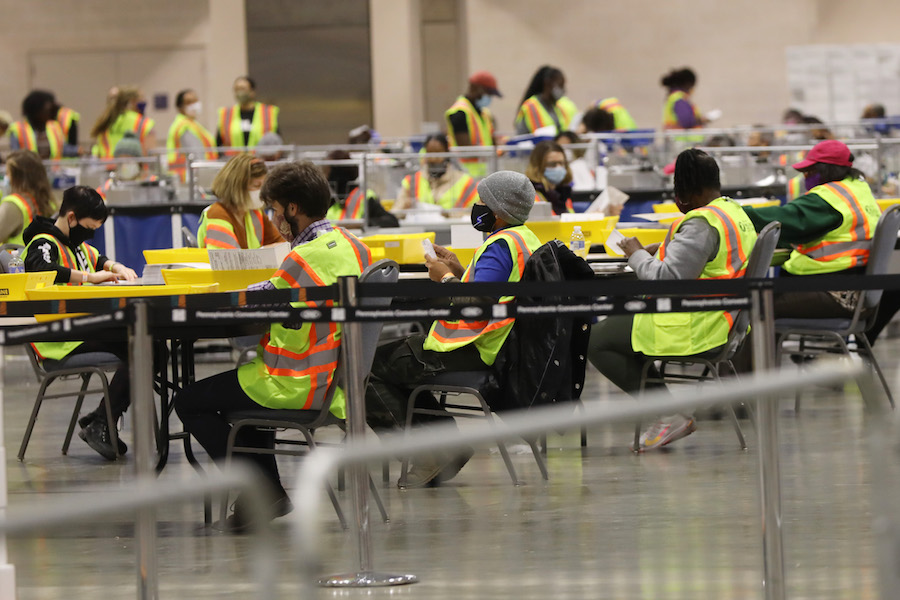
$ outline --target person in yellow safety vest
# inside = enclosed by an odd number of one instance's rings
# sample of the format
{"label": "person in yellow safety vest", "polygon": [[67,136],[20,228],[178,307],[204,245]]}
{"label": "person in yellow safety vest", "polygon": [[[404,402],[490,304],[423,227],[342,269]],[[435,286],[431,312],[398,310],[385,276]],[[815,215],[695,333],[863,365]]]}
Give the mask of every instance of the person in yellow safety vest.
{"label": "person in yellow safety vest", "polygon": [[[256,85],[254,80],[247,76],[240,76],[235,81],[233,87],[236,104],[230,107],[218,108],[216,145],[220,147],[237,147],[252,148],[257,146],[265,134],[272,132],[280,135],[279,122],[279,110],[277,106],[256,102]],[[223,152],[227,156],[235,155],[237,150]]]}
{"label": "person in yellow safety vest", "polygon": [[[54,283],[73,285],[95,284],[119,280],[133,281],[137,277],[133,270],[104,256],[87,243],[108,217],[107,209],[99,194],[88,186],[76,186],[65,190],[57,219],[38,216],[24,231],[25,250],[24,263],[26,272],[55,271]],[[130,402],[128,352],[127,341],[116,342],[96,340],[34,343],[33,348],[40,359],[49,367],[51,360],[55,368],[64,369],[72,357],[83,356],[83,360],[90,360],[87,355],[99,353],[116,355],[121,362],[109,384],[109,408],[102,402],[95,410],[80,418],[78,422],[81,428],[79,435],[91,448],[108,460],[114,460],[126,452],[127,447],[109,426],[109,422],[115,423],[128,407]]]}
{"label": "person in yellow safety vest", "polygon": [[517,134],[524,134],[533,133],[538,129],[550,126],[554,127],[553,135],[563,131],[570,130],[578,119],[578,111],[575,103],[565,96],[565,89],[566,81],[563,73],[560,69],[550,66],[543,66],[534,75],[524,95],[515,120],[515,130]]}
{"label": "person in yellow safety vest", "polygon": [[545,140],[537,144],[531,152],[525,174],[530,180],[536,191],[535,202],[550,202],[554,214],[558,215],[569,212],[574,212],[571,198],[573,177],[564,149],[560,144],[554,141]]}
{"label": "person in yellow safety vest", "polygon": [[24,246],[23,235],[24,230],[38,216],[49,217],[54,213],[52,189],[45,169],[40,159],[35,153],[25,150],[18,150],[7,156],[5,166],[7,177],[10,183],[10,193],[0,200],[0,243]]}
{"label": "person in yellow safety vest", "polygon": [[[636,238],[629,238],[620,245],[638,279],[651,280],[732,279],[742,276],[757,237],[753,224],[736,202],[721,195],[719,169],[714,159],[700,150],[688,148],[676,158],[674,178],[675,201],[684,217],[673,223],[663,243],[643,247]],[[647,356],[683,356],[699,354],[719,348],[725,344],[734,321],[733,313],[719,311],[685,313],[665,313],[612,316],[593,326],[589,345],[588,358],[599,371],[623,391],[633,395],[639,394],[642,370]],[[696,428],[693,416],[675,414],[652,425],[640,437],[640,450],[662,447],[693,432]],[[664,384],[654,384],[657,388],[664,389]]]}
{"label": "person in yellow safety vest", "polygon": [[122,86],[117,88],[117,92],[113,100],[108,103],[103,112],[94,125],[90,134],[95,141],[92,150],[92,156],[99,158],[113,158],[116,146],[127,131],[135,134],[140,142],[144,155],[148,154],[149,150],[155,147],[156,142],[154,131],[155,121],[143,115],[146,104],[139,89],[131,86]]}
{"label": "person in yellow safety vest", "polygon": [[[704,127],[708,121],[690,99],[697,80],[695,73],[689,68],[673,69],[661,79],[661,85],[667,89],[667,95],[663,111],[663,129],[692,129]],[[687,135],[677,137],[676,141],[689,142],[700,142],[704,139],[702,135]]]}
{"label": "person in yellow safety vest", "polygon": [[[367,421],[376,431],[381,432],[405,426],[408,397],[414,388],[437,374],[447,371],[481,371],[493,365],[514,323],[513,318],[487,318],[478,320],[436,321],[427,335],[418,334],[380,346],[376,352],[366,393]],[[515,282],[520,280],[528,258],[542,244],[526,224],[534,201],[534,188],[524,175],[509,171],[499,171],[488,176],[478,184],[479,202],[472,206],[471,221],[474,229],[489,234],[467,267],[463,267],[455,255],[445,248],[434,245],[435,257],[426,257],[430,278],[438,283]],[[455,476],[473,453],[468,449],[459,454],[435,453],[417,459],[408,474],[407,487],[413,488],[439,484]],[[424,395],[419,398],[419,407],[440,411],[440,407],[432,397]],[[440,416],[415,415],[417,424],[449,419],[449,415]],[[500,297],[502,303],[514,301],[514,297]]]}
{"label": "person in yellow safety vest", "polygon": [[[852,167],[854,158],[846,144],[837,140],[825,140],[813,147],[803,160],[792,166],[804,175],[806,193],[781,207],[745,208],[746,213],[758,231],[771,221],[778,221],[782,224],[779,244],[792,248],[789,259],[782,266],[782,272],[796,276],[836,273],[862,273],[868,261],[872,240],[881,211],[862,173]],[[775,316],[781,318],[847,318],[855,308],[858,291],[810,292],[776,294],[774,306]]]}
{"label": "person in yellow safety vest", "polygon": [[629,131],[637,128],[636,124],[629,112],[616,97],[610,97],[596,101],[596,107],[605,111],[613,115],[614,121],[614,130],[619,131]]}
{"label": "person in yellow safety vest", "polygon": [[211,133],[197,120],[202,112],[202,105],[196,92],[191,89],[186,89],[179,92],[176,97],[176,107],[178,111],[167,135],[168,165],[170,171],[178,176],[182,181],[186,181],[186,169],[187,153],[193,153],[195,159],[212,160],[216,158],[215,148],[215,141]]}
{"label": "person in yellow safety vest", "polygon": [[54,96],[48,92],[36,90],[29,93],[23,101],[22,106],[23,119],[10,124],[8,132],[11,150],[28,150],[36,153],[43,159],[63,159],[66,141],[62,128],[58,122],[53,120]]}
{"label": "person in yellow safety vest", "polygon": [[[503,97],[498,89],[496,78],[488,71],[478,71],[468,79],[468,88],[465,94],[458,97],[454,103],[445,113],[448,140],[451,147],[464,146],[494,146],[495,121],[489,107],[494,96]],[[487,173],[486,158],[460,158],[463,167],[474,177],[484,177]]]}
{"label": "person in yellow safety vest", "polygon": [[[332,189],[334,201],[326,215],[329,221],[335,221],[359,219],[365,219],[366,224],[381,227],[399,227],[399,222],[395,216],[385,210],[375,192],[370,189],[363,192],[358,185],[359,171],[357,164],[335,164],[333,165],[320,165]],[[351,161],[351,155],[343,150],[333,150],[325,157],[330,161]]]}
{"label": "person in yellow safety vest", "polygon": [[413,208],[423,204],[437,205],[446,211],[469,208],[478,198],[476,182],[470,176],[454,166],[449,158],[428,157],[428,154],[449,152],[448,139],[442,134],[434,134],[425,139],[423,167],[414,174],[405,176],[401,183],[401,189],[392,211]]}
{"label": "person in yellow safety vest", "polygon": [[66,149],[64,153],[67,156],[74,156],[78,155],[79,149],[79,132],[80,114],[72,109],[64,106],[59,103],[54,96],[52,113],[55,120],[60,123],[65,141]]}
{"label": "person in yellow safety vest", "polygon": [[202,212],[196,239],[200,248],[221,249],[255,249],[267,245],[285,242],[284,236],[266,215],[260,200],[260,191],[267,175],[267,168],[264,161],[243,152],[231,158],[213,179],[212,190],[218,200]]}
{"label": "person in yellow safety vest", "polygon": [[[217,463],[224,460],[231,426],[225,415],[239,410],[282,409],[318,411],[332,392],[331,412],[338,419],[345,419],[345,394],[337,385],[334,377],[341,349],[342,328],[338,322],[314,323],[298,319],[280,323],[273,323],[260,340],[255,358],[250,363],[189,385],[174,398],[175,409],[186,429]],[[308,161],[279,164],[273,169],[264,183],[261,196],[274,212],[276,222],[290,230],[292,250],[269,281],[251,286],[250,290],[266,290],[330,286],[343,276],[359,276],[372,261],[370,250],[348,231],[331,225],[324,215],[332,199],[329,185],[319,168]],[[267,479],[272,518],[292,511],[291,502],[281,483],[274,455],[246,454]],[[252,513],[244,495],[237,497],[233,513],[220,528],[240,532],[252,525]],[[245,427],[237,436],[238,446],[271,448],[275,438],[271,431]],[[302,301],[291,304],[294,308],[333,306],[333,301]]]}

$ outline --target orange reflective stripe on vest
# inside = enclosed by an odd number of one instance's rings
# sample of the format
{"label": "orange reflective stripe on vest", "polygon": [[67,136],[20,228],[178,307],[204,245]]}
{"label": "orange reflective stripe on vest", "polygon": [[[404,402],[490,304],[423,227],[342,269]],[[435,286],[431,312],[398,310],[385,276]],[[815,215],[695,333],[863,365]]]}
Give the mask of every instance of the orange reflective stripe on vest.
{"label": "orange reflective stripe on vest", "polygon": [[827,185],[845,202],[853,215],[853,219],[850,231],[851,241],[839,242],[823,241],[813,246],[797,248],[805,255],[816,260],[833,260],[838,257],[847,256],[854,257],[853,267],[859,265],[862,259],[867,260],[870,252],[872,232],[870,231],[869,224],[862,212],[859,201],[851,190],[842,182],[834,182]]}

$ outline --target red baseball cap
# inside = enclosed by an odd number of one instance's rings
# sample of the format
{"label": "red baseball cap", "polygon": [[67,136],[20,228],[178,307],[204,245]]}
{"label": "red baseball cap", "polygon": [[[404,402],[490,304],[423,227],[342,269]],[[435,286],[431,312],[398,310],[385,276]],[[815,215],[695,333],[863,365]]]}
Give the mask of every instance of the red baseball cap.
{"label": "red baseball cap", "polygon": [[468,81],[471,84],[479,85],[485,88],[488,94],[499,97],[503,95],[499,92],[496,78],[489,71],[478,71],[471,75]]}
{"label": "red baseball cap", "polygon": [[806,156],[805,159],[791,166],[798,171],[806,169],[817,163],[824,163],[848,167],[852,166],[851,152],[847,145],[840,141],[836,140],[824,140],[813,147]]}

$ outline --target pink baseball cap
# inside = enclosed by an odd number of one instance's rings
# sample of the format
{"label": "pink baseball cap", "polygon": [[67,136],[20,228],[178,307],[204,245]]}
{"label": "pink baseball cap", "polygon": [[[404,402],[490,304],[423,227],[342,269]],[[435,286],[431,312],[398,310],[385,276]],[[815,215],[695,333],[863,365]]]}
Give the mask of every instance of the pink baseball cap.
{"label": "pink baseball cap", "polygon": [[812,148],[803,160],[791,166],[798,171],[807,169],[817,163],[824,163],[848,167],[852,166],[851,152],[847,145],[840,141],[836,140],[823,140]]}

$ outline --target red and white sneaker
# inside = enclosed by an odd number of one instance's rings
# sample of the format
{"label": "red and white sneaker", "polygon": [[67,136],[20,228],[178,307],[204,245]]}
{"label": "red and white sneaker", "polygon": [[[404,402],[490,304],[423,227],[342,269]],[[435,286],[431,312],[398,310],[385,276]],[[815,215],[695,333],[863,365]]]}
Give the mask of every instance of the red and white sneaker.
{"label": "red and white sneaker", "polygon": [[694,418],[682,415],[676,415],[664,421],[659,421],[651,426],[641,434],[639,442],[639,451],[644,451],[662,447],[691,434],[696,430],[696,426]]}

